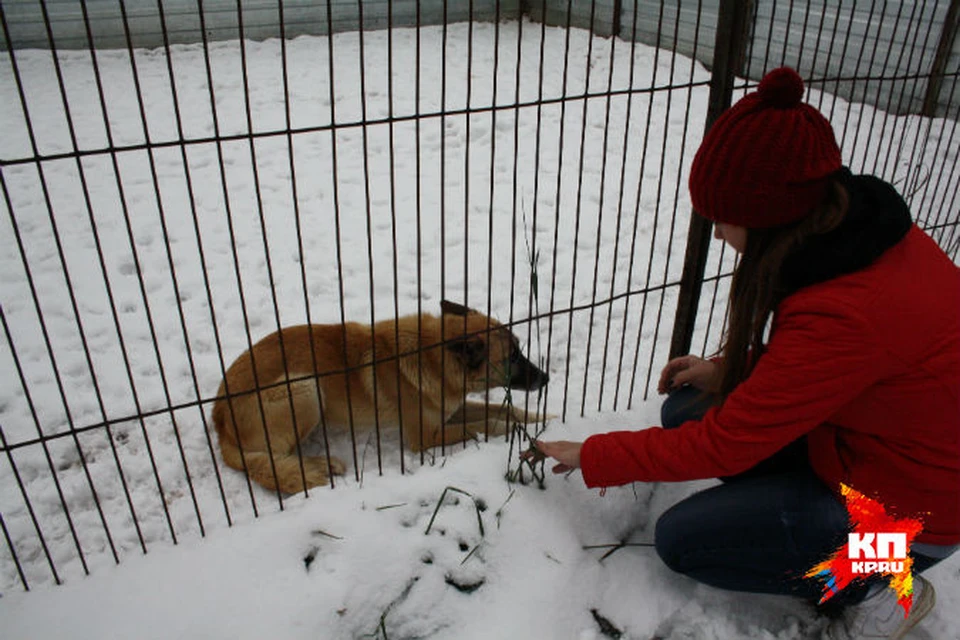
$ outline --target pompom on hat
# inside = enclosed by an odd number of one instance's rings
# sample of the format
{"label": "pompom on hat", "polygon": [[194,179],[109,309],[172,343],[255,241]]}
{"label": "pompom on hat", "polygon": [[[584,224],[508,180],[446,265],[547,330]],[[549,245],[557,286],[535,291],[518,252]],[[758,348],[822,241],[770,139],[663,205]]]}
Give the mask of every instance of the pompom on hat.
{"label": "pompom on hat", "polygon": [[751,228],[767,228],[785,225],[797,221],[813,210],[825,197],[830,175],[842,168],[841,154],[831,125],[818,110],[802,101],[804,90],[803,81],[793,69],[783,67],[769,72],[761,81],[757,91],[747,94],[719,117],[705,136],[692,164],[689,185],[693,207],[698,213],[711,220]]}

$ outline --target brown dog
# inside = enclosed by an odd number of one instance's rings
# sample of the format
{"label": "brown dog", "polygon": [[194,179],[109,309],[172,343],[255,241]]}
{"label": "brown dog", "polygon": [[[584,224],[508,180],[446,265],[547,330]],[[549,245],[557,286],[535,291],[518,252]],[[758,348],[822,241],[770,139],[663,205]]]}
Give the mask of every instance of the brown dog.
{"label": "brown dog", "polygon": [[371,326],[352,323],[329,325],[304,325],[285,328],[260,340],[228,368],[212,413],[225,463],[243,471],[264,487],[294,493],[326,483],[330,473],[343,474],[346,465],[337,458],[303,457],[302,468],[296,445],[320,424],[364,430],[379,426],[401,425],[405,444],[414,451],[455,443],[482,433],[503,434],[509,420],[528,423],[542,419],[512,407],[467,401],[465,395],[498,387],[525,390],[539,390],[549,378],[520,352],[518,339],[499,322],[462,305],[442,301],[442,317],[423,314],[382,321]]}

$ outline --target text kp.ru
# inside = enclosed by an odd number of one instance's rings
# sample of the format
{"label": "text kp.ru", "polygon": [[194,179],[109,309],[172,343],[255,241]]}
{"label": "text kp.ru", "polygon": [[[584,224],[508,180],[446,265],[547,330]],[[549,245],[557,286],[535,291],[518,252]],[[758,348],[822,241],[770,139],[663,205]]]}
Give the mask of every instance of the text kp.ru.
{"label": "text kp.ru", "polygon": [[906,533],[849,533],[848,538],[848,557],[851,561],[851,572],[855,574],[870,574],[878,572],[901,573],[904,569],[903,559],[907,557]]}

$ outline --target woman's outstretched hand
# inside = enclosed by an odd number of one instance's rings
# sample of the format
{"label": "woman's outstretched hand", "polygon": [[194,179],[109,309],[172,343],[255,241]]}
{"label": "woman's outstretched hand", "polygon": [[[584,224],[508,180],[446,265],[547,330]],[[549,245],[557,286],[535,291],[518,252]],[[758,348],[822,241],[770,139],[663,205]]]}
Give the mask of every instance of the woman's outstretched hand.
{"label": "woman's outstretched hand", "polygon": [[556,474],[566,473],[580,467],[580,454],[583,443],[566,441],[541,441],[537,440],[533,442],[534,448],[521,453],[521,459],[532,459],[538,452],[547,457],[555,459],[558,463],[552,467],[552,472]]}
{"label": "woman's outstretched hand", "polygon": [[659,394],[665,394],[687,384],[704,391],[715,391],[717,370],[717,363],[692,355],[687,355],[670,360],[663,369],[658,384],[658,390]]}

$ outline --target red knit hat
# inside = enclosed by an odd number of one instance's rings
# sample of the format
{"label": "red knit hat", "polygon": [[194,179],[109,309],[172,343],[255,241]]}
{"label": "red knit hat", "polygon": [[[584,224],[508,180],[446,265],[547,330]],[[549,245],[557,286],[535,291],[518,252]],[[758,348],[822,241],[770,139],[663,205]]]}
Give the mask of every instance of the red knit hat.
{"label": "red knit hat", "polygon": [[825,198],[829,176],[841,168],[841,155],[831,125],[817,109],[801,101],[804,90],[803,81],[793,69],[784,67],[769,72],[762,80],[757,91],[746,95],[720,116],[706,134],[692,164],[689,185],[693,207],[698,213],[711,220],[751,228],[765,228],[786,225],[803,217]]}

